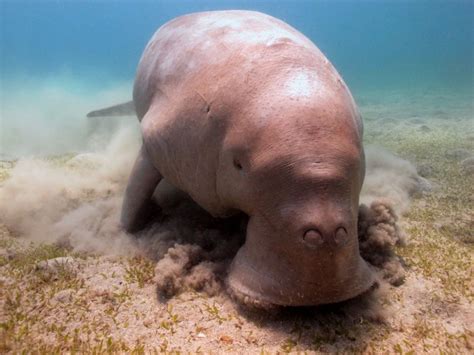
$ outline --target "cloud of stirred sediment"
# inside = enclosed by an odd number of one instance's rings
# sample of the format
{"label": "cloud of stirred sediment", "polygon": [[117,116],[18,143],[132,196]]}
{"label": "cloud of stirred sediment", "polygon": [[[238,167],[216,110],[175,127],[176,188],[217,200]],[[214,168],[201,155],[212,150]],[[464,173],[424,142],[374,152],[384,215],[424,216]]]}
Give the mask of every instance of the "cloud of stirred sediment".
{"label": "cloud of stirred sediment", "polygon": [[[131,255],[145,252],[157,260],[156,283],[162,297],[170,297],[189,288],[214,294],[222,290],[227,266],[244,240],[245,219],[237,219],[225,222],[214,220],[193,203],[168,186],[161,186],[161,199],[167,216],[142,234],[139,240],[128,235],[119,228],[119,218],[123,194],[129,173],[140,144],[139,126],[134,118],[128,118],[117,121],[111,119],[96,124],[99,135],[85,118],[87,111],[128,100],[123,88],[93,96],[89,94],[72,94],[59,87],[37,89],[34,97],[26,92],[12,92],[2,112],[3,130],[8,129],[13,136],[2,139],[2,159],[20,158],[9,172],[9,178],[0,184],[0,222],[4,224],[16,235],[36,241],[68,245],[75,250],[103,254],[120,254]],[[412,195],[417,189],[419,178],[412,164],[382,149],[372,147],[367,149],[367,174],[362,193],[359,217],[359,237],[362,256],[380,272],[380,277],[398,285],[403,280],[403,269],[393,250],[394,246],[403,242],[403,235],[397,223],[397,215],[406,211]]]}

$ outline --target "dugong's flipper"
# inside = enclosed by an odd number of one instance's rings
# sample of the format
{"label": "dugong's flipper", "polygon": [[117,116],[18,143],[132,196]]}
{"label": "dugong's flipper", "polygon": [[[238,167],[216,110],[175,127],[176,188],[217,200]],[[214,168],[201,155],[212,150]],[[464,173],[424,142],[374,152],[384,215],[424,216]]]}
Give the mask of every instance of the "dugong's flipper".
{"label": "dugong's flipper", "polygon": [[91,118],[92,117],[116,116],[130,116],[136,114],[133,100],[128,102],[112,106],[102,109],[92,111],[87,114],[87,117]]}
{"label": "dugong's flipper", "polygon": [[143,228],[158,211],[157,206],[152,200],[152,196],[156,187],[163,177],[158,170],[152,164],[144,146],[142,146],[131,173],[126,190],[122,208],[121,221],[122,227],[129,232],[136,232]]}

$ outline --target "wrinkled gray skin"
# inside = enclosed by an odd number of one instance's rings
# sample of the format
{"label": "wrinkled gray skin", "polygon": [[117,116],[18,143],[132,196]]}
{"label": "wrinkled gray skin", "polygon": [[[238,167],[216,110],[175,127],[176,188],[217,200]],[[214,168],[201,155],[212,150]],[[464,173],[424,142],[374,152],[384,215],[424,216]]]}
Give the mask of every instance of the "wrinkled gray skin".
{"label": "wrinkled gray skin", "polygon": [[122,226],[129,232],[139,231],[156,212],[151,199],[154,190],[162,178],[189,194],[199,205],[215,216],[224,217],[242,211],[249,216],[246,241],[232,263],[228,277],[228,284],[233,294],[242,301],[256,305],[313,305],[337,302],[351,298],[367,290],[373,283],[372,275],[359,253],[357,233],[357,219],[360,191],[364,176],[364,157],[362,143],[362,122],[350,92],[333,66],[310,40],[282,21],[260,13],[243,11],[199,12],[169,21],[157,31],[145,49],[139,65],[134,88],[133,101],[143,134],[143,145],[130,177],[123,205]]}

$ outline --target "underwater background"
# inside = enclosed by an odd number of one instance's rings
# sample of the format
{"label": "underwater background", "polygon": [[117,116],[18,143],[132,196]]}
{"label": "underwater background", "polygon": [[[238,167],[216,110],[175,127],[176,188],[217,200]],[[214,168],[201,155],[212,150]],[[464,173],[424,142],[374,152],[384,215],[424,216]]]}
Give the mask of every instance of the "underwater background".
{"label": "underwater background", "polygon": [[[84,1],[2,0],[0,4],[0,74],[1,134],[0,157],[13,157],[28,154],[48,154],[82,149],[87,138],[85,114],[90,110],[130,99],[135,70],[143,49],[154,32],[168,20],[186,13],[211,10],[242,9],[262,11],[285,21],[309,37],[323,52],[342,75],[364,114],[364,107],[373,100],[388,100],[381,114],[400,115],[402,109],[408,115],[453,109],[473,115],[474,65],[474,1],[224,1]],[[390,108],[394,103],[394,93],[398,104]]]}
{"label": "underwater background", "polygon": [[[373,353],[402,354],[437,353],[470,354],[474,346],[474,95],[474,1],[448,1],[264,1],[0,0],[0,353],[225,353]],[[360,197],[358,221],[359,252],[378,276],[379,287],[347,303],[322,307],[286,309],[281,312],[256,314],[244,311],[229,295],[225,281],[228,267],[244,241],[246,220],[216,220],[165,182],[159,185],[153,197],[165,213],[137,237],[126,233],[119,223],[125,186],[141,143],[140,126],[134,116],[86,118],[88,112],[131,100],[135,70],[143,49],[154,32],[169,19],[192,11],[245,9],[261,11],[282,19],[310,38],[343,76],[357,102],[364,121],[365,178]]]}

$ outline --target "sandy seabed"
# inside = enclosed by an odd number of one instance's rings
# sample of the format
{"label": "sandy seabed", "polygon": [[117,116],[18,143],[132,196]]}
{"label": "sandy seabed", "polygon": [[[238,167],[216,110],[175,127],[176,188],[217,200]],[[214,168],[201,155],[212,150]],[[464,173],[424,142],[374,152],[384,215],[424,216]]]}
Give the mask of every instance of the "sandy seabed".
{"label": "sandy seabed", "polygon": [[[7,154],[0,166],[0,352],[131,352],[210,352],[214,353],[337,352],[397,353],[424,352],[471,353],[474,345],[473,271],[474,191],[474,137],[472,96],[440,92],[389,92],[361,95],[359,103],[365,124],[365,142],[367,149],[367,175],[361,198],[361,252],[377,272],[380,286],[374,291],[343,304],[320,307],[278,309],[269,311],[250,310],[240,306],[227,293],[224,281],[227,266],[243,241],[245,221],[237,218],[225,221],[213,219],[178,192],[163,184],[155,195],[167,215],[137,239],[124,234],[117,225],[124,185],[138,148],[139,136],[134,120],[122,122],[106,139],[94,138],[87,151],[67,153],[67,139],[61,139],[61,150],[45,152],[47,157],[13,159]],[[108,132],[107,124],[100,123],[96,131]],[[61,130],[66,129],[54,121],[51,125]],[[16,127],[20,135],[25,133],[24,127]],[[102,97],[111,98],[115,93],[106,93]],[[70,123],[72,131],[79,126]],[[58,95],[48,91],[42,95]],[[74,141],[74,150],[81,143]],[[76,98],[67,96],[73,104]]]}

